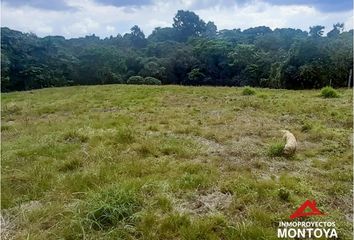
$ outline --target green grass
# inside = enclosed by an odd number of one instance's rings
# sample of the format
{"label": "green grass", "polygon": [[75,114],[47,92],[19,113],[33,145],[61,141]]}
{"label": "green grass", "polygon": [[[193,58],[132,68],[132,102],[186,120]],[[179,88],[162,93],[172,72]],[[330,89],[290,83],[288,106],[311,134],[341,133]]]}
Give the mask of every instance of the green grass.
{"label": "green grass", "polygon": [[[295,209],[307,199],[317,199],[318,207],[327,214],[317,219],[336,221],[341,239],[351,239],[352,229],[350,220],[352,205],[352,91],[342,89],[337,90],[341,97],[328,100],[318,97],[318,90],[297,91],[262,89],[251,89],[258,94],[254,97],[244,97],[244,88],[114,85],[42,89],[29,92],[2,93],[2,130],[1,211],[9,226],[7,233],[15,239],[276,239],[277,224],[279,220],[287,221]],[[283,146],[281,129],[291,129],[298,141],[297,153],[291,159],[282,155]]]}

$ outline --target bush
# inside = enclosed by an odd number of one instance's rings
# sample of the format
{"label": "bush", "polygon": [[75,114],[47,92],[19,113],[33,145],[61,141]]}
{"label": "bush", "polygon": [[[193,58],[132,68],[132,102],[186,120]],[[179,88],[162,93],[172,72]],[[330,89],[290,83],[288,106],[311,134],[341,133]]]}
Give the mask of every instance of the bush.
{"label": "bush", "polygon": [[284,143],[280,143],[276,142],[278,143],[274,143],[270,145],[268,151],[268,155],[271,157],[278,157],[283,155],[283,152],[285,145]]}
{"label": "bush", "polygon": [[280,188],[278,191],[278,195],[280,199],[285,201],[289,201],[290,197],[290,193],[287,189],[283,188]]}
{"label": "bush", "polygon": [[335,98],[339,97],[339,95],[336,90],[329,86],[328,86],[326,87],[325,87],[321,89],[321,93],[320,95],[325,98]]}
{"label": "bush", "polygon": [[127,80],[127,84],[144,84],[144,78],[140,76],[132,76]]}
{"label": "bush", "polygon": [[153,77],[146,77],[144,80],[144,84],[149,85],[161,85],[161,81]]}
{"label": "bush", "polygon": [[127,80],[127,84],[131,84],[148,85],[161,85],[161,81],[153,77],[148,77],[144,78],[140,76],[132,76]]}
{"label": "bush", "polygon": [[255,95],[256,92],[253,88],[249,87],[245,87],[242,92],[243,95]]}
{"label": "bush", "polygon": [[123,80],[121,76],[117,74],[110,72],[106,72],[102,75],[101,79],[101,83],[104,84],[119,84],[123,83]]}

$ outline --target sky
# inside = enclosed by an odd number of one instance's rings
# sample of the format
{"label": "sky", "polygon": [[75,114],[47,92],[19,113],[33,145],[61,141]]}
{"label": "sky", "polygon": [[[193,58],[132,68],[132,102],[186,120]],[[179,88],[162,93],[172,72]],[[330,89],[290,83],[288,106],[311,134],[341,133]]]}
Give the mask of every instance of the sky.
{"label": "sky", "polygon": [[94,34],[102,38],[127,33],[133,25],[138,25],[146,35],[150,34],[155,27],[170,27],[173,22],[173,17],[179,9],[194,11],[206,22],[211,20],[217,25],[218,30],[239,28],[244,29],[257,26],[267,26],[273,29],[278,28],[297,28],[308,31],[310,26],[323,25],[328,32],[336,22],[344,23],[346,30],[353,28],[353,0],[164,0],[32,0],[1,0],[1,26],[25,32],[32,32],[41,37],[51,35],[60,35],[68,38],[79,37]]}

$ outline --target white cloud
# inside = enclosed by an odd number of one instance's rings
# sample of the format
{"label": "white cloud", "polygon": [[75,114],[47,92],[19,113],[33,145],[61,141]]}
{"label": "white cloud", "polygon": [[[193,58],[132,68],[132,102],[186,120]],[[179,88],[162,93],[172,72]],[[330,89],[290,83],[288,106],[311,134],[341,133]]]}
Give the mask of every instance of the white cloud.
{"label": "white cloud", "polygon": [[145,5],[138,7],[118,7],[98,4],[91,0],[67,0],[68,5],[77,9],[76,11],[51,11],[25,6],[15,8],[5,4],[2,5],[2,21],[1,25],[25,32],[34,32],[40,36],[53,35],[62,35],[66,37],[76,37],[83,36],[94,33],[101,37],[127,33],[133,25],[137,24],[142,28],[146,35],[150,34],[155,27],[162,27],[171,26],[174,14],[180,9],[193,9],[204,21],[214,21],[219,29],[228,29],[239,28],[243,29],[263,25],[268,26],[272,28],[283,27],[299,28],[304,30],[308,30],[309,26],[318,25],[325,25],[329,31],[333,23],[340,22],[344,22],[347,30],[353,27],[353,22],[352,11],[344,12],[339,12],[323,13],[312,7],[301,5],[289,5],[275,6],[260,0],[255,0],[246,4],[237,4],[229,0],[222,0],[214,1],[214,4],[208,0],[196,1],[198,0],[184,0],[170,1],[156,0],[150,5]]}
{"label": "white cloud", "polygon": [[77,34],[82,36],[83,35],[91,34],[96,32],[100,30],[101,26],[100,23],[90,18],[85,18],[71,25],[65,26],[63,26],[62,30],[65,34],[66,35],[70,36],[71,35],[75,35]]}
{"label": "white cloud", "polygon": [[116,30],[115,27],[108,25],[106,27],[106,31],[109,33],[115,33]]}
{"label": "white cloud", "polygon": [[[302,5],[294,6],[276,6],[263,2],[259,1],[252,5],[238,6],[236,5],[232,8],[214,7],[197,11],[202,18],[206,20],[214,21],[218,27],[218,29],[226,29],[239,28],[244,29],[256,26],[261,26],[263,25],[268,26],[273,29],[276,28],[285,28],[289,27],[294,28],[299,28],[303,30],[308,30],[309,26],[318,25],[325,25],[328,29],[331,28],[333,23],[340,22],[347,22],[352,20],[352,12],[330,13],[322,13],[311,7]],[[352,28],[352,24],[345,27],[348,29]]]}

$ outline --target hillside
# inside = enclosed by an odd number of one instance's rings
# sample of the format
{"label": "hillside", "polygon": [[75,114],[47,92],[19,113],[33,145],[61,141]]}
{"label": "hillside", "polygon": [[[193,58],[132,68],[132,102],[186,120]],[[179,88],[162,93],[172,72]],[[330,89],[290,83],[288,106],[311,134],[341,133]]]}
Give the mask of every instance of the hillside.
{"label": "hillside", "polygon": [[[341,239],[351,239],[352,227],[352,94],[351,90],[339,90],[340,97],[331,99],[320,98],[318,90],[304,90],[300,91],[257,89],[255,95],[242,95],[242,88],[220,87],[140,86],[122,85],[106,85],[56,88],[2,94],[2,167],[1,174],[3,230],[1,235],[4,239],[135,239],[278,239],[276,233],[278,221],[287,221],[292,213],[307,199],[316,200],[318,206],[326,215],[312,218],[336,222],[337,230]],[[294,133],[299,145],[295,156],[287,157],[277,154],[277,148],[282,139],[281,129],[288,129]]]}

